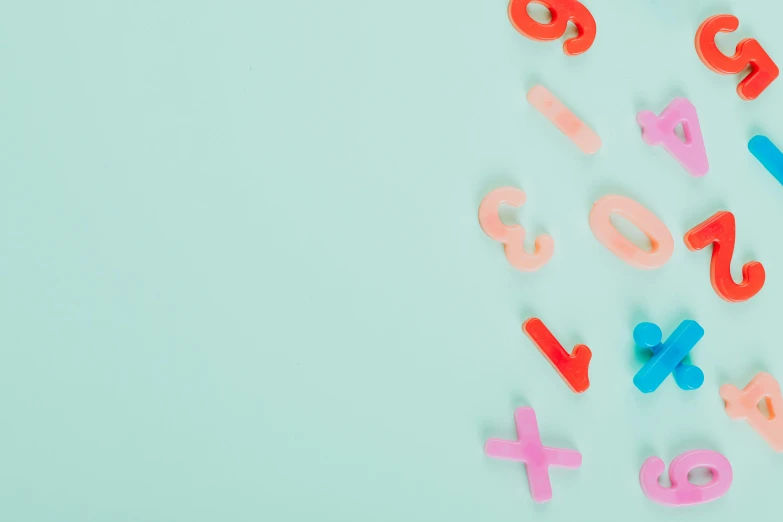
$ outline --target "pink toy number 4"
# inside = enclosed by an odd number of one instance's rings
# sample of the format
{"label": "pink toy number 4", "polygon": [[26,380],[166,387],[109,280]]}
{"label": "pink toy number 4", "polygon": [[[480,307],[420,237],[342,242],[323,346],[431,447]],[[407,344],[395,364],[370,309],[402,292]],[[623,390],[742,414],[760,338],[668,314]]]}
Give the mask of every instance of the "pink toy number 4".
{"label": "pink toy number 4", "polygon": [[535,502],[545,502],[552,499],[552,489],[548,471],[549,466],[558,466],[570,468],[577,468],[581,466],[582,457],[579,451],[547,447],[542,445],[535,412],[532,407],[522,407],[515,410],[515,420],[518,440],[514,442],[496,439],[488,439],[485,445],[485,452],[488,457],[524,462],[526,467],[531,494]]}
{"label": "pink toy number 4", "polygon": [[[709,164],[702,134],[696,110],[692,103],[684,98],[675,98],[666,108],[659,117],[650,111],[642,111],[637,114],[637,121],[643,130],[642,135],[643,140],[649,145],[661,145],[671,155],[694,177],[705,176],[709,169]],[[685,142],[681,141],[675,133],[675,128],[682,122]]]}
{"label": "pink toy number 4", "polygon": [[[665,462],[656,457],[650,457],[643,464],[640,473],[640,484],[645,495],[653,501],[670,506],[681,506],[705,503],[716,499],[726,494],[730,487],[733,479],[732,468],[727,458],[716,451],[702,450],[693,450],[681,454],[672,461],[669,468],[669,478],[672,486],[668,488],[660,485],[658,480],[665,470]],[[710,483],[703,485],[693,485],[688,478],[688,473],[697,468],[706,468],[711,471],[713,477]]]}
{"label": "pink toy number 4", "polygon": [[512,266],[521,271],[535,271],[545,265],[552,257],[554,250],[554,241],[550,235],[539,235],[535,241],[535,251],[532,255],[525,252],[523,245],[526,234],[525,229],[520,225],[507,226],[501,221],[498,212],[501,205],[506,204],[518,208],[526,202],[526,195],[522,190],[511,187],[504,187],[491,191],[482,201],[479,208],[479,222],[482,229],[489,237],[504,244],[505,256]]}
{"label": "pink toy number 4", "polygon": [[[761,372],[755,376],[743,390],[739,390],[736,386],[730,385],[721,386],[719,392],[725,403],[725,410],[728,416],[733,419],[747,419],[748,423],[764,438],[775,451],[779,452],[783,451],[783,417],[780,416],[783,411],[783,398],[780,386],[773,376],[765,372]],[[765,401],[770,416],[763,415],[758,406],[761,400]]]}

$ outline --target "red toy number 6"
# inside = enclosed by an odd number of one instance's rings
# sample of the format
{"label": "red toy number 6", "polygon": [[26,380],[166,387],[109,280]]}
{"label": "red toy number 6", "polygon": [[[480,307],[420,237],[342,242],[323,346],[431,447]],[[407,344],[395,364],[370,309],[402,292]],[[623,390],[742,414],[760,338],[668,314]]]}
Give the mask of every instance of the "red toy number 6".
{"label": "red toy number 6", "polygon": [[[567,55],[578,55],[588,50],[596,38],[596,23],[590,11],[582,4],[576,0],[510,0],[508,11],[509,18],[513,26],[523,35],[533,40],[554,40],[564,35],[569,21],[574,23],[578,32],[577,36],[568,39],[564,42],[563,49]],[[528,5],[535,2],[542,5],[550,11],[551,21],[545,25],[536,21],[527,12]]]}
{"label": "red toy number 6", "polygon": [[737,74],[743,71],[747,66],[751,66],[751,72],[737,85],[737,93],[743,100],[753,100],[780,75],[778,67],[755,39],[744,39],[737,44],[734,56],[726,56],[719,50],[715,42],[715,36],[720,32],[734,32],[739,26],[739,20],[733,15],[722,14],[713,16],[703,22],[696,33],[695,42],[696,51],[704,64],[713,71],[722,74]]}

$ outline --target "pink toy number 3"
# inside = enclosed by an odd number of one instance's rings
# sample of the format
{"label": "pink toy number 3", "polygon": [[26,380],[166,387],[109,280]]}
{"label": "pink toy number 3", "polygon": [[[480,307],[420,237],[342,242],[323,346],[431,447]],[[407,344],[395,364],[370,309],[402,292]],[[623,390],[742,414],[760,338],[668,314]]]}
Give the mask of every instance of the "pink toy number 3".
{"label": "pink toy number 3", "polygon": [[482,201],[479,208],[479,222],[482,229],[489,237],[504,244],[505,255],[510,264],[517,269],[523,271],[535,271],[545,265],[552,257],[554,250],[554,241],[550,235],[540,235],[535,239],[535,254],[528,254],[524,249],[523,244],[527,233],[521,225],[506,226],[501,220],[498,213],[501,204],[505,204],[515,207],[520,207],[526,200],[526,195],[522,190],[511,187],[504,187],[491,191]]}
{"label": "pink toy number 3", "polygon": [[[665,470],[665,464],[660,458],[650,457],[643,464],[640,473],[640,484],[645,495],[653,501],[670,506],[680,506],[704,503],[717,499],[726,494],[730,487],[733,479],[732,467],[726,457],[714,451],[704,450],[693,450],[681,454],[672,461],[669,468],[669,476],[671,484],[669,488],[660,485],[658,480]],[[711,471],[713,477],[710,483],[703,485],[693,485],[688,478],[688,474],[693,470],[698,468],[706,468]]]}

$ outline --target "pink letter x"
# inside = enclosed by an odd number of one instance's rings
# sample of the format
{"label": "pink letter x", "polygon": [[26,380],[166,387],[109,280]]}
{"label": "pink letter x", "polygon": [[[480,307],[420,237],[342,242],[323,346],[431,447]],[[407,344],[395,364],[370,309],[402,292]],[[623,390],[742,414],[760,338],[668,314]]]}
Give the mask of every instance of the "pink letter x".
{"label": "pink letter x", "polygon": [[535,412],[532,407],[523,407],[515,410],[515,421],[518,437],[516,442],[494,439],[487,440],[485,447],[485,454],[490,457],[525,462],[532,497],[537,502],[546,502],[552,498],[552,490],[548,472],[548,466],[558,466],[572,468],[580,467],[582,459],[581,453],[574,450],[544,447],[541,443]]}

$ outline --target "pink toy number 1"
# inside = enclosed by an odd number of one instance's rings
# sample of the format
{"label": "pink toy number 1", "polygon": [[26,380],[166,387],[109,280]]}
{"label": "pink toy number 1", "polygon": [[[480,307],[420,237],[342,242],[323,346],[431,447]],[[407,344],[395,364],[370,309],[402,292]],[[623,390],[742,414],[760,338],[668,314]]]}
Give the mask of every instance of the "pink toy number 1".
{"label": "pink toy number 1", "polygon": [[501,220],[498,213],[500,207],[503,203],[515,207],[520,207],[526,200],[526,195],[522,190],[511,187],[504,187],[491,191],[482,201],[479,208],[479,223],[484,232],[491,238],[504,244],[505,256],[511,265],[521,271],[534,271],[539,269],[551,259],[554,251],[554,241],[550,235],[539,235],[535,241],[535,252],[531,255],[524,251],[523,243],[527,232],[519,225],[507,226]]}
{"label": "pink toy number 1", "polygon": [[[658,480],[665,470],[664,461],[656,457],[650,457],[643,464],[640,473],[640,484],[645,495],[653,501],[670,506],[680,506],[698,504],[714,500],[724,495],[730,488],[733,478],[732,468],[725,456],[714,451],[704,450],[693,450],[681,454],[672,461],[669,468],[669,476],[671,484],[669,488],[660,485]],[[710,483],[703,485],[693,485],[688,478],[688,473],[697,468],[708,468],[714,477]]]}

